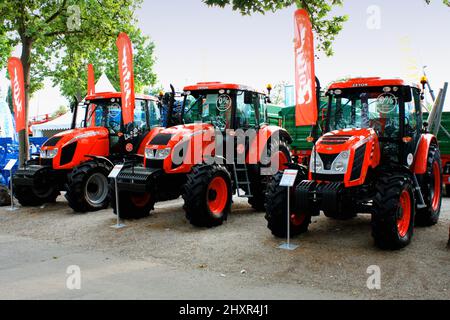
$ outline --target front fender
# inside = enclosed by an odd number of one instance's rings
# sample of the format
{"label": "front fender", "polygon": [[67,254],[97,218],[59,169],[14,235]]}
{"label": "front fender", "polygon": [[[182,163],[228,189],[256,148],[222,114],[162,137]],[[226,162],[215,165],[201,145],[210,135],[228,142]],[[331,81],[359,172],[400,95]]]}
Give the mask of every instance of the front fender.
{"label": "front fender", "polygon": [[438,142],[435,136],[431,134],[423,134],[421,137],[417,150],[414,161],[412,165],[412,169],[415,174],[425,174],[427,169],[428,152],[431,144],[435,144],[438,145]]}

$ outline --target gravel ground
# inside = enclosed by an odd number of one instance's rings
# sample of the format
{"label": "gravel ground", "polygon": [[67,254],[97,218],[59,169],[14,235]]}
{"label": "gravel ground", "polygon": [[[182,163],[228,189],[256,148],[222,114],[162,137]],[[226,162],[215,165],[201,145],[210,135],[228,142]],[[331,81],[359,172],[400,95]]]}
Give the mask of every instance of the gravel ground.
{"label": "gravel ground", "polygon": [[[140,261],[152,261],[183,272],[205,270],[229,276],[241,276],[244,269],[246,278],[260,285],[297,286],[325,291],[345,297],[360,299],[450,299],[450,250],[446,247],[450,220],[450,199],[444,199],[440,223],[430,228],[417,228],[412,243],[405,249],[398,251],[383,251],[374,247],[370,234],[370,217],[362,215],[350,221],[337,221],[322,217],[314,218],[309,232],[294,239],[293,243],[300,246],[294,252],[277,249],[282,240],[273,237],[267,228],[263,213],[253,211],[244,200],[235,199],[232,213],[225,225],[212,229],[193,228],[185,219],[180,200],[157,204],[155,212],[148,218],[126,222],[127,228],[116,230],[110,227],[116,221],[111,209],[89,214],[75,214],[66,204],[64,197],[59,197],[57,203],[35,208],[22,208],[12,213],[0,207],[0,234],[49,241],[54,244],[77,250],[99,251],[104,254]],[[369,290],[366,285],[368,275],[366,271],[371,264],[381,267],[381,290]]]}

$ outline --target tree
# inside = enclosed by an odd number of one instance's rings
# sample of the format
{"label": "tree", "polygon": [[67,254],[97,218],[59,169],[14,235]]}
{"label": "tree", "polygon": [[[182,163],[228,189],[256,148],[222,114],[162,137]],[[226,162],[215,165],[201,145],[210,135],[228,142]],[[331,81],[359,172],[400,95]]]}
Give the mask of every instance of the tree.
{"label": "tree", "polygon": [[[22,50],[20,57],[23,65],[25,85],[25,115],[28,119],[28,107],[31,94],[42,87],[44,77],[49,74],[48,66],[58,61],[59,57],[57,53],[64,50],[64,38],[76,35],[81,43],[94,43],[99,47],[101,47],[134,21],[134,12],[142,0],[22,0],[20,1],[1,1],[0,6],[0,16],[3,21],[0,28],[0,48],[10,48],[5,50],[0,50],[0,62],[5,62],[14,46],[20,45]],[[19,135],[19,161],[22,165],[28,157],[28,134],[23,130]]]}
{"label": "tree", "polygon": [[12,115],[13,113],[14,115],[14,110],[12,98],[12,91],[11,86],[8,86],[7,96],[6,97],[6,101],[8,105]]}
{"label": "tree", "polygon": [[[103,71],[117,91],[120,91],[120,81],[118,68],[117,49],[115,44],[116,38],[110,38],[107,46],[99,47],[94,43],[81,42],[75,37],[68,37],[63,40],[65,43],[65,51],[59,62],[54,67],[50,67],[54,85],[59,85],[61,90],[62,95],[69,99],[73,103],[79,103],[85,96],[87,92],[87,63],[93,63],[97,80]],[[140,92],[145,87],[154,85],[156,81],[156,76],[153,71],[154,59],[154,44],[150,41],[148,37],[143,35],[139,29],[130,26],[128,30],[124,30],[130,37],[133,44],[135,81],[136,92]]]}
{"label": "tree", "polygon": [[[234,11],[238,11],[244,15],[250,15],[253,13],[259,13],[263,14],[269,11],[273,12],[295,5],[299,8],[303,8],[309,12],[317,40],[317,46],[318,50],[322,51],[328,56],[333,55],[332,44],[336,36],[342,31],[344,22],[348,20],[347,15],[341,16],[328,17],[333,7],[343,5],[344,0],[201,0],[209,6],[214,6],[225,7],[230,5]],[[450,0],[442,0],[445,5],[450,6]],[[429,5],[432,0],[423,0]]]}

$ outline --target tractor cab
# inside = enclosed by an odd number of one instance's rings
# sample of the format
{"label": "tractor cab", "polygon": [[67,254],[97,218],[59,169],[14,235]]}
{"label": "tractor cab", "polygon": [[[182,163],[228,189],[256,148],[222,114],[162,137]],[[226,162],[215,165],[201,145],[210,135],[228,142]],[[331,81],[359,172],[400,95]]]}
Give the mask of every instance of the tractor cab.
{"label": "tractor cab", "polygon": [[132,144],[132,151],[136,153],[142,141],[152,128],[159,126],[161,121],[161,117],[160,110],[157,105],[158,100],[154,97],[143,95],[136,95],[135,103],[134,120],[131,137],[126,137],[124,133],[126,131],[123,124],[122,118],[121,93],[108,93],[106,94],[97,94],[86,98],[85,107],[86,105],[85,118],[82,125],[86,128],[102,127],[108,129],[110,154],[119,153],[130,152],[128,142]]}
{"label": "tractor cab", "polygon": [[187,123],[199,122],[212,124],[216,130],[220,131],[242,129],[259,128],[262,124],[266,123],[266,95],[255,91],[249,87],[233,84],[225,84],[218,82],[199,83],[193,86],[185,87],[184,113],[182,116],[183,120]]}
{"label": "tractor cab", "polygon": [[326,120],[322,125],[323,132],[328,132],[317,145],[317,149],[325,146],[325,153],[332,154],[338,151],[341,142],[357,133],[369,139],[377,139],[380,146],[381,162],[387,162],[391,161],[406,165],[411,165],[411,158],[410,154],[414,153],[422,131],[422,119],[420,93],[419,87],[406,85],[402,80],[382,80],[378,78],[360,78],[332,84],[326,94],[328,98],[328,108]]}

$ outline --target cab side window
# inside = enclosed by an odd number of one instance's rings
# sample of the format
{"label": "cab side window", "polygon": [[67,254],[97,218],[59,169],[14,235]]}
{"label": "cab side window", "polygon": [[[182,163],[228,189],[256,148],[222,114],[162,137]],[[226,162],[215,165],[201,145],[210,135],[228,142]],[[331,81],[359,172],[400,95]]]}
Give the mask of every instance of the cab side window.
{"label": "cab side window", "polygon": [[147,125],[147,121],[146,106],[147,102],[144,100],[136,99],[135,101],[134,122],[135,128],[136,128],[141,131],[144,131],[149,129]]}
{"label": "cab side window", "polygon": [[418,121],[419,116],[420,118],[420,95],[418,90],[412,89],[412,97],[413,97],[411,101],[405,103],[405,124],[406,134],[410,134],[414,133],[417,129]]}
{"label": "cab side window", "polygon": [[255,106],[257,100],[253,98],[253,103],[249,104],[245,104],[245,95],[244,91],[242,91],[237,93],[236,106],[236,124],[237,128],[242,128],[255,127],[257,123],[256,115],[256,111],[255,111],[258,106]]}

